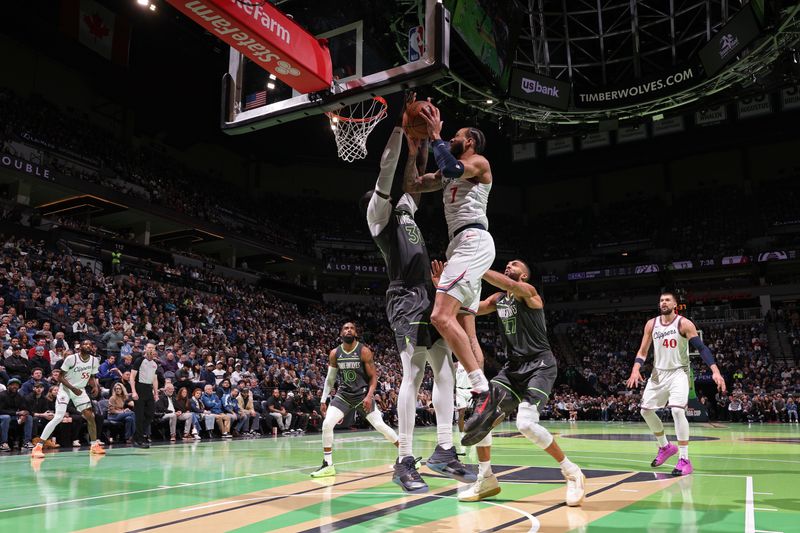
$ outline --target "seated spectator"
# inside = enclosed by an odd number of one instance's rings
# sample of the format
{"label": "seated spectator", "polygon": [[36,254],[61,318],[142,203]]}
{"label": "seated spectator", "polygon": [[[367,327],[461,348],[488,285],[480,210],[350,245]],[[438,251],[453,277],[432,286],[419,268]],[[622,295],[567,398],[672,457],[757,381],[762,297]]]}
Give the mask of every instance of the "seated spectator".
{"label": "seated spectator", "polygon": [[54,412],[49,410],[49,404],[45,390],[45,382],[41,381],[34,384],[32,392],[26,396],[27,408],[33,421],[32,437],[36,437],[40,435],[47,423],[55,416]]}
{"label": "seated spectator", "polygon": [[155,421],[168,422],[170,433],[170,441],[175,443],[176,439],[178,421],[184,421],[186,426],[189,427],[192,419],[191,412],[184,412],[177,409],[175,403],[175,390],[172,382],[167,382],[161,395],[155,405]]}
{"label": "seated spectator", "polygon": [[32,448],[31,440],[32,436],[33,419],[29,413],[26,399],[19,392],[21,384],[20,379],[12,378],[8,382],[6,391],[0,393],[0,452],[7,452],[11,450],[9,443],[9,434],[10,430],[14,430],[19,439],[20,428],[23,433],[24,448]]}
{"label": "seated spectator", "polygon": [[31,374],[31,378],[23,384],[20,390],[20,394],[25,397],[29,396],[33,391],[34,385],[39,383],[44,384],[44,379],[43,372],[41,368],[34,368]]}
{"label": "seated spectator", "polygon": [[245,423],[240,431],[252,434],[260,433],[260,423],[261,415],[255,410],[254,403],[254,399],[248,387],[244,386],[236,389],[241,391],[236,397],[239,404],[239,412],[249,420],[249,424]]}
{"label": "seated spectator", "polygon": [[117,382],[112,385],[108,406],[108,420],[116,422],[123,422],[125,426],[124,437],[127,443],[132,443],[135,430],[135,414],[133,410],[134,404],[122,383]]}
{"label": "seated spectator", "polygon": [[279,389],[275,388],[272,393],[272,395],[267,401],[266,406],[269,414],[274,420],[278,428],[286,435],[291,430],[292,414],[287,412],[284,406]]}
{"label": "seated spectator", "polygon": [[212,385],[206,385],[201,397],[201,401],[204,408],[204,415],[206,411],[213,416],[222,434],[222,438],[231,438],[230,429],[230,418],[224,413],[221,398],[216,394]]}
{"label": "seated spectator", "polygon": [[104,362],[99,365],[97,377],[102,387],[109,389],[111,389],[114,384],[122,379],[123,374],[119,367],[116,364],[116,355],[110,354]]}
{"label": "seated spectator", "polygon": [[215,416],[205,409],[202,400],[203,389],[198,387],[194,389],[190,400],[190,404],[192,412],[198,419],[198,423],[201,418],[203,419],[205,431],[210,434],[214,426]]}
{"label": "seated spectator", "polygon": [[10,376],[18,378],[21,382],[26,381],[30,378],[31,370],[30,364],[27,359],[22,357],[22,353],[21,346],[17,345],[16,346],[12,345],[11,351],[11,356],[6,358],[3,363],[7,372]]}
{"label": "seated spectator", "polygon": [[238,402],[239,390],[233,387],[229,392],[222,396],[222,400],[224,412],[229,416],[232,429],[232,435],[236,437],[240,436],[242,429],[246,423],[248,418],[247,414],[240,411]]}
{"label": "seated spectator", "polygon": [[175,409],[181,413],[180,419],[185,421],[184,427],[183,440],[189,440],[193,434],[196,441],[200,439],[199,434],[200,430],[199,421],[199,414],[194,412],[192,408],[189,392],[189,387],[178,387],[178,392],[175,401]]}
{"label": "seated spectator", "polygon": [[29,357],[29,363],[32,369],[38,368],[42,370],[42,372],[45,377],[49,376],[51,370],[51,366],[49,358],[49,354],[45,348],[41,346],[37,346],[34,351],[33,357]]}

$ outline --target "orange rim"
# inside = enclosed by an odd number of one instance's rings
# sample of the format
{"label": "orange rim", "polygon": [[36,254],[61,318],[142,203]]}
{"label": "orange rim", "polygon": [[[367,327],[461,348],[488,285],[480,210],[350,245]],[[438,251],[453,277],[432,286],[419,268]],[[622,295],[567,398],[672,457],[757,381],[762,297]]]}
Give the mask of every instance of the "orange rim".
{"label": "orange rim", "polygon": [[376,96],[372,98],[383,106],[381,109],[376,115],[360,118],[344,117],[334,112],[326,112],[325,115],[329,117],[330,120],[336,119],[339,121],[346,122],[363,123],[381,119],[386,115],[388,107],[386,100],[380,96]]}

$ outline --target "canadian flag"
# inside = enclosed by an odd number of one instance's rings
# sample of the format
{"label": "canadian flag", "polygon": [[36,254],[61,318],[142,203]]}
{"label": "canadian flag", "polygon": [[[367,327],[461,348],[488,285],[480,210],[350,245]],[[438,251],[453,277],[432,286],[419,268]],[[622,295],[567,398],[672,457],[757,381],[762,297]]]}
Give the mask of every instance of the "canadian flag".
{"label": "canadian flag", "polygon": [[107,59],[123,65],[127,65],[130,35],[130,29],[127,19],[116,14],[104,6],[92,0],[62,0],[61,22],[63,31],[100,55]]}

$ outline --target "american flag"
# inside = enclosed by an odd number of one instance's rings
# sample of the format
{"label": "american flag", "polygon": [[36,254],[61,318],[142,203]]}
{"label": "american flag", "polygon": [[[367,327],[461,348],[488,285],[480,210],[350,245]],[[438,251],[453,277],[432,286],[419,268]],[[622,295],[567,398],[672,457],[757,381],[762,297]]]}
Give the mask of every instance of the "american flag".
{"label": "american flag", "polygon": [[249,110],[257,107],[266,105],[266,101],[267,91],[259,91],[245,96],[244,103],[244,111]]}

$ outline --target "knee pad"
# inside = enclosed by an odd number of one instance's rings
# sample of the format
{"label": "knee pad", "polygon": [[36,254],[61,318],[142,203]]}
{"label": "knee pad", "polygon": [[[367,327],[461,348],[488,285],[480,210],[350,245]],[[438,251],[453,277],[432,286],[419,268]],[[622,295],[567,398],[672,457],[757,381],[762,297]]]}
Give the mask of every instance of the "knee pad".
{"label": "knee pad", "polygon": [[676,435],[679,441],[689,441],[689,425],[684,408],[672,407],[671,411],[675,425]]}
{"label": "knee pad", "polygon": [[516,424],[519,431],[527,438],[539,447],[543,449],[548,448],[553,441],[552,434],[539,424],[539,416],[537,407],[526,402],[522,402],[519,406]]}

